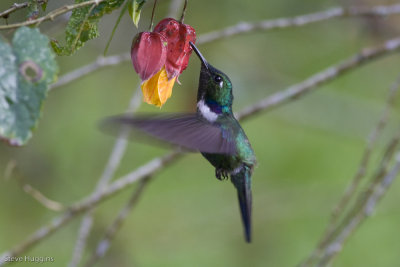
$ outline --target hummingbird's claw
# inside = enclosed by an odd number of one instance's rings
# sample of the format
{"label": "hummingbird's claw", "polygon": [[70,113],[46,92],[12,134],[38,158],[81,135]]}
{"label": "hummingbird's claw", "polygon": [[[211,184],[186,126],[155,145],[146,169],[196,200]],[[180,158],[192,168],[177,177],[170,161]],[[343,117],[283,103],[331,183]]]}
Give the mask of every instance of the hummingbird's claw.
{"label": "hummingbird's claw", "polygon": [[229,173],[225,170],[220,168],[216,168],[215,173],[217,179],[223,181],[221,180],[225,180],[229,178]]}

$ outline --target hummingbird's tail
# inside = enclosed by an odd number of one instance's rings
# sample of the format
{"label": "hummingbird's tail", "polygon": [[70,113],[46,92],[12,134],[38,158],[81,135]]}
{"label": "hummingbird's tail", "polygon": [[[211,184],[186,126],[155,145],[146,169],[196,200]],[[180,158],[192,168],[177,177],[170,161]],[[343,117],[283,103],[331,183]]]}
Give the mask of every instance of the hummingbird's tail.
{"label": "hummingbird's tail", "polygon": [[244,228],[245,236],[246,241],[250,243],[251,241],[251,223],[252,203],[251,180],[251,175],[252,171],[249,166],[243,165],[240,171],[236,174],[231,174],[231,180],[237,190],[242,220]]}

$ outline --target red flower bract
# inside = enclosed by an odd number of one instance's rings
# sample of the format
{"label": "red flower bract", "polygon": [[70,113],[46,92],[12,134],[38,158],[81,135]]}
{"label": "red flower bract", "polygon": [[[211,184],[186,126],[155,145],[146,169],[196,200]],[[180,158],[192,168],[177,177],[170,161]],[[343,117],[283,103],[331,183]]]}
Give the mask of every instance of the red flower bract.
{"label": "red flower bract", "polygon": [[196,38],[195,31],[191,26],[181,23],[171,18],[167,18],[158,23],[153,32],[141,32],[133,40],[131,51],[131,56],[134,68],[142,80],[141,86],[145,102],[161,107],[171,95],[173,86],[178,77],[187,66],[192,49],[189,42],[195,43]]}
{"label": "red flower bract", "polygon": [[131,56],[133,64],[135,70],[139,75],[142,81],[147,80],[159,71],[164,65],[166,61],[167,55],[167,39],[162,35],[156,32],[142,32],[137,34],[133,41],[131,51]]}
{"label": "red flower bract", "polygon": [[166,39],[168,44],[167,49],[167,58],[165,63],[168,79],[171,79],[178,76],[185,70],[188,64],[189,58],[192,50],[189,44],[189,40],[195,44],[196,38],[195,30],[190,26],[186,24],[181,23],[172,18],[166,18],[159,22],[154,29],[154,31],[163,35]]}

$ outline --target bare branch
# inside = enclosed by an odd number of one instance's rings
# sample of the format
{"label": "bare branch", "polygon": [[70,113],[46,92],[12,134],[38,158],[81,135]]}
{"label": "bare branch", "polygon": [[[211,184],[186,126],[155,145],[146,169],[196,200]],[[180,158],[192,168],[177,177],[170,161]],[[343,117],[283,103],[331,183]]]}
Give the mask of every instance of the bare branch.
{"label": "bare branch", "polygon": [[256,31],[266,31],[291,27],[298,27],[313,23],[319,22],[335,18],[346,17],[373,16],[388,16],[400,13],[400,4],[393,4],[395,5],[381,6],[376,6],[368,8],[358,7],[339,7],[328,9],[329,10],[288,18],[281,18],[256,22],[252,23],[248,22],[242,22],[224,29],[211,32],[200,36],[197,44],[202,44],[237,35],[244,34]]}
{"label": "bare branch", "polygon": [[53,211],[61,211],[65,209],[65,207],[60,203],[55,201],[48,198],[43,194],[39,191],[28,184],[24,184],[23,186],[23,190],[41,204],[48,209],[52,210]]}
{"label": "bare branch", "polygon": [[246,108],[237,114],[237,118],[244,120],[251,115],[258,113],[258,112],[271,109],[281,105],[287,102],[298,98],[308,93],[320,85],[330,81],[347,72],[372,60],[396,51],[400,49],[400,38],[396,38],[387,41],[377,47],[364,49],[357,54],[339,63],[313,75],[302,82],[292,86],[283,91],[278,92],[270,96],[265,98],[257,103]]}
{"label": "bare branch", "polygon": [[45,21],[52,20],[53,20],[58,16],[71,11],[75,9],[91,5],[97,5],[102,2],[107,1],[105,0],[89,0],[89,1],[78,3],[79,4],[66,5],[55,10],[42,17],[35,19],[13,24],[5,25],[0,25],[0,30],[11,29],[12,29],[24,26],[34,25],[39,24]]}
{"label": "bare branch", "polygon": [[129,213],[136,204],[140,197],[146,185],[147,185],[151,178],[149,177],[144,179],[140,182],[138,187],[125,206],[120,211],[118,215],[111,225],[108,228],[102,240],[98,243],[97,248],[93,253],[89,260],[85,266],[89,267],[94,265],[97,261],[99,259],[105,255],[109,248],[111,244],[111,242],[114,238],[118,230],[121,228]]}
{"label": "bare branch", "polygon": [[29,195],[46,208],[53,211],[61,211],[65,208],[64,207],[61,203],[55,201],[48,198],[42,193],[38,190],[33,187],[29,184],[24,182],[22,176],[18,175],[17,168],[17,162],[14,160],[10,160],[7,165],[5,170],[4,177],[5,180],[9,180],[12,176],[14,174],[17,181],[20,186],[23,190],[23,191]]}
{"label": "bare branch", "polygon": [[110,66],[114,66],[131,60],[129,52],[124,54],[109,56],[106,57],[100,56],[93,62],[85,66],[81,67],[62,76],[58,80],[58,81],[50,86],[50,90],[63,86],[71,82],[81,78],[85,76],[102,68]]}

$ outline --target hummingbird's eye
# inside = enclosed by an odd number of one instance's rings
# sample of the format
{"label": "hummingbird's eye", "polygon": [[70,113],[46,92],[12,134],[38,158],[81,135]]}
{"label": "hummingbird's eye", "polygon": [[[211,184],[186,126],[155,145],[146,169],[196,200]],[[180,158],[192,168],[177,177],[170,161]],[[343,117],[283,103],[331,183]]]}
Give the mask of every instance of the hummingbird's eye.
{"label": "hummingbird's eye", "polygon": [[222,88],[223,84],[223,80],[221,76],[217,75],[214,77],[214,81],[218,84],[219,84],[220,88]]}

